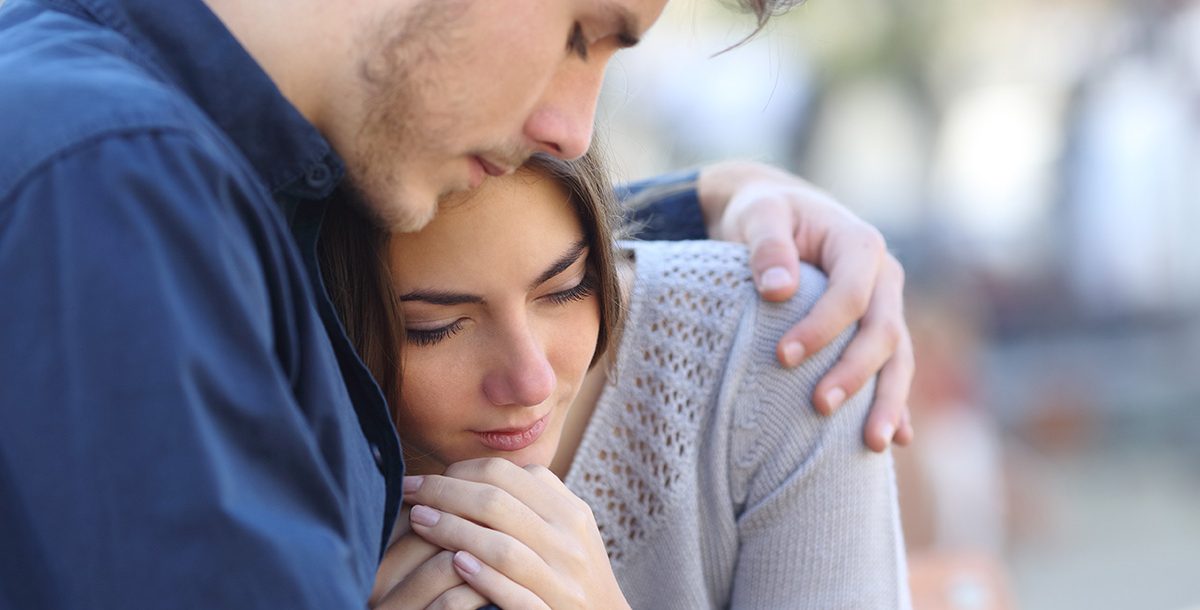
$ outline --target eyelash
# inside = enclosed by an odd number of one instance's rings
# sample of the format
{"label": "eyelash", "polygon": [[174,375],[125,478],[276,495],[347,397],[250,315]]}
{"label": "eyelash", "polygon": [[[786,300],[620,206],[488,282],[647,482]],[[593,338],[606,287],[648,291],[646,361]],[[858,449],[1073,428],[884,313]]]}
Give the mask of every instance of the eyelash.
{"label": "eyelash", "polygon": [[573,52],[585,61],[588,59],[588,52],[587,43],[583,34],[582,27],[579,23],[575,23],[568,39],[567,47],[569,52]]}
{"label": "eyelash", "polygon": [[578,284],[569,289],[547,295],[547,298],[553,303],[561,305],[574,301],[581,301],[591,296],[594,292],[596,288],[596,284],[595,280],[590,273]]}
{"label": "eyelash", "polygon": [[436,329],[424,330],[406,329],[406,338],[407,342],[420,346],[427,346],[436,344],[452,336],[461,330],[462,326],[462,320],[458,320],[446,326]]}
{"label": "eyelash", "polygon": [[[441,328],[425,330],[406,329],[406,342],[422,347],[436,344],[458,333],[462,329],[463,323],[461,319]],[[596,287],[595,279],[589,274],[579,284],[574,287],[548,295],[544,298],[557,305],[565,305],[571,302],[583,301],[594,294]]]}

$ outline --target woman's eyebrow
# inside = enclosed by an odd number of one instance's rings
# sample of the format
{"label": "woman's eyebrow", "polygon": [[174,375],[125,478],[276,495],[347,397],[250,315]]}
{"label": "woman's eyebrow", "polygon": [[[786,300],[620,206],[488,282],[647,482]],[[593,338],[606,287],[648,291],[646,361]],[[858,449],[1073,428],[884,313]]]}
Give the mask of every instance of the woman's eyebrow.
{"label": "woman's eyebrow", "polygon": [[581,239],[573,245],[557,260],[541,274],[529,285],[528,290],[532,291],[542,284],[565,270],[577,261],[587,248],[587,240]]}
{"label": "woman's eyebrow", "polygon": [[483,297],[468,294],[434,290],[416,290],[404,294],[399,297],[400,302],[417,301],[421,301],[436,305],[484,304]]}

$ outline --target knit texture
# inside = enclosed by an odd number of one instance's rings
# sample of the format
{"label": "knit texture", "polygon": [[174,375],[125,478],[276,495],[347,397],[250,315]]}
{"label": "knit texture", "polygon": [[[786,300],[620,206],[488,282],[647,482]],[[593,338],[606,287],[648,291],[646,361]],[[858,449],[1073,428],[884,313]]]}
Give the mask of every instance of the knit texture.
{"label": "knit texture", "polygon": [[622,589],[633,608],[795,608],[834,609],[908,608],[910,604],[891,455],[871,453],[862,443],[862,427],[873,393],[873,384],[853,397],[831,418],[816,413],[811,403],[815,384],[832,365],[851,337],[850,330],[796,369],[784,369],[775,360],[775,346],[780,336],[806,313],[824,290],[825,280],[817,270],[803,266],[799,293],[787,303],[763,303],[754,291],[745,247],[717,242],[623,242],[636,261],[636,278],[617,358],[565,481],[592,508]]}

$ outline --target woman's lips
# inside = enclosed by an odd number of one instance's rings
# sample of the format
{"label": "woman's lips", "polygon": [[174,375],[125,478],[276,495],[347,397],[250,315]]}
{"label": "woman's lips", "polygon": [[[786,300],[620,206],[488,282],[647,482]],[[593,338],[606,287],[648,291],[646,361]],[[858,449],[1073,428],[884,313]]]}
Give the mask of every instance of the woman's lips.
{"label": "woman's lips", "polygon": [[497,451],[518,451],[531,445],[539,439],[546,427],[549,413],[533,423],[528,427],[521,429],[508,429],[485,431],[477,431],[473,432],[484,446]]}

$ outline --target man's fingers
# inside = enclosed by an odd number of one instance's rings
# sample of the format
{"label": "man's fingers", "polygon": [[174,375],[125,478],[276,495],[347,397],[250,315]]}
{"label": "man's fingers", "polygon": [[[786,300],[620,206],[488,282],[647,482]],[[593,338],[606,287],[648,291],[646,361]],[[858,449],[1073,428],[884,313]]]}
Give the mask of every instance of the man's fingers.
{"label": "man's fingers", "polygon": [[[844,279],[839,283],[830,278],[828,291],[819,298],[807,315],[783,335],[777,346],[777,357],[783,366],[796,367],[807,357],[819,351],[858,320],[866,309],[864,303],[870,299],[861,293],[870,288],[874,278],[857,277],[849,280]],[[848,281],[855,282],[851,286]]]}
{"label": "man's fingers", "polygon": [[857,393],[885,364],[893,356],[896,345],[893,338],[876,336],[875,332],[880,332],[878,328],[864,324],[846,348],[837,362],[826,374],[816,386],[812,402],[819,412],[828,415],[840,408],[847,398]]}
{"label": "man's fingers", "polygon": [[410,572],[383,596],[379,603],[370,607],[377,609],[395,610],[424,608],[448,590],[465,582],[453,566],[453,552],[442,550]]}
{"label": "man's fingers", "polygon": [[791,297],[798,287],[799,257],[795,241],[795,218],[793,209],[784,201],[776,197],[765,197],[746,204],[755,208],[755,214],[744,214],[737,231],[748,246],[750,253],[750,264],[755,284],[761,296],[768,301],[781,301]]}
{"label": "man's fingers", "polygon": [[882,261],[890,258],[883,246],[884,242],[874,239],[878,234],[872,230],[855,239],[856,245],[836,248],[826,261],[807,261],[814,264],[825,263],[829,278],[827,291],[820,297],[806,316],[783,336],[778,345],[777,354],[781,363],[790,367],[796,366],[807,356],[821,350],[843,331],[870,311],[874,296],[878,291],[877,283],[884,280],[881,271]]}
{"label": "man's fingers", "polygon": [[827,414],[833,413],[847,397],[854,394],[882,369],[887,362],[894,358],[901,342],[909,340],[903,318],[903,272],[898,263],[889,256],[883,267],[868,310],[861,322],[857,332],[836,363],[824,376],[815,389],[814,403],[820,412]]}
{"label": "man's fingers", "polygon": [[911,341],[905,333],[897,347],[896,353],[879,374],[874,400],[864,432],[864,440],[867,446],[877,452],[885,450],[893,439],[899,444],[906,445],[910,442],[913,436],[907,400],[911,386],[915,366]]}
{"label": "man's fingers", "polygon": [[[518,584],[468,552],[460,551],[454,556],[454,565],[460,576],[475,589],[490,599],[500,608],[528,608],[533,610],[548,609],[552,607],[528,589]],[[582,605],[570,606],[561,607],[583,607]]]}
{"label": "man's fingers", "polygon": [[751,246],[750,257],[751,270],[756,288],[762,298],[768,301],[783,301],[791,297],[798,288],[799,262],[791,235],[773,236],[759,240]]}

